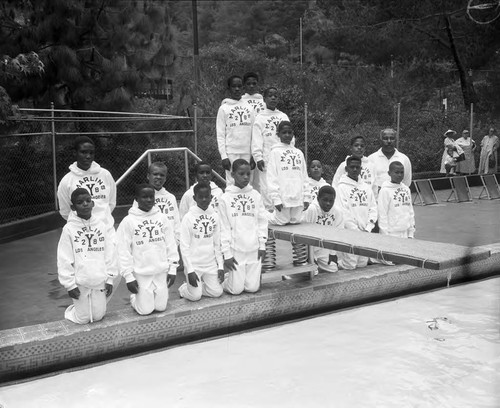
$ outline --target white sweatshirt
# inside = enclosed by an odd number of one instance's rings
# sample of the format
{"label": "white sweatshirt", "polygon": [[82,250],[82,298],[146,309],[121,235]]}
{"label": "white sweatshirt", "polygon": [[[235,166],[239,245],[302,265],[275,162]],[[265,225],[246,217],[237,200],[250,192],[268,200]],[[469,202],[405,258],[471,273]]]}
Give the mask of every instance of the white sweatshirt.
{"label": "white sweatshirt", "polygon": [[[367,157],[363,156],[361,160],[361,169],[359,179],[370,186],[370,187],[374,188],[375,170],[373,163]],[[340,177],[346,173],[345,166],[346,168],[346,161],[345,159],[338,167],[333,178],[332,183],[332,187],[337,189]],[[377,193],[374,191],[375,195]]]}
{"label": "white sweatshirt", "polygon": [[[179,211],[180,219],[182,220],[189,210],[192,207],[197,205],[194,199],[194,184],[184,193],[181,199],[179,207]],[[219,209],[220,196],[221,197],[223,193],[221,188],[217,186],[214,182],[210,182],[211,191],[212,199],[210,205],[217,213]]]}
{"label": "white sweatshirt", "polygon": [[373,191],[368,185],[361,181],[356,181],[350,178],[346,175],[341,175],[337,189],[336,203],[343,211],[345,217],[345,224],[347,229],[357,229],[370,232],[373,228],[377,219],[377,204],[374,198]]}
{"label": "white sweatshirt", "polygon": [[254,118],[254,112],[246,100],[239,100],[227,99],[219,108],[216,121],[216,129],[218,148],[222,160],[228,158],[228,154],[251,154],[252,125]]}
{"label": "white sweatshirt", "polygon": [[[272,146],[281,142],[277,135],[277,128],[280,122],[284,120],[289,120],[287,115],[277,109],[272,110],[265,108],[256,115],[252,128],[252,155],[256,163],[262,160],[267,164],[269,160],[270,151]],[[293,148],[295,144],[295,137],[290,144]]]}
{"label": "white sweatshirt", "polygon": [[322,178],[321,177],[319,181],[309,177],[308,182],[309,192],[309,196],[312,204],[316,199],[318,194],[319,189],[323,186],[329,184]]}
{"label": "white sweatshirt", "polygon": [[[316,198],[304,212],[303,211],[301,222],[304,223],[314,223],[332,228],[343,229],[344,227],[344,217],[341,210],[334,205],[328,213],[322,210]],[[316,248],[315,252],[317,257],[323,255],[328,255],[336,252],[334,251],[322,248]]]}
{"label": "white sweatshirt", "polygon": [[197,206],[192,206],[181,222],[180,247],[186,275],[197,270],[204,270],[212,268],[215,266],[219,269],[223,269],[223,263],[220,238],[220,219],[218,214],[210,207],[205,211]]}
{"label": "white sweatshirt", "polygon": [[415,230],[415,220],[410,189],[402,183],[398,184],[387,181],[383,183],[378,195],[378,217],[380,232],[387,235],[391,235],[395,233],[407,231],[409,237],[413,238]]}
{"label": "white sweatshirt", "polygon": [[59,184],[57,194],[61,216],[67,220],[71,210],[71,193],[78,188],[84,188],[88,190],[91,195],[95,205],[91,214],[109,225],[114,226],[114,220],[111,214],[116,205],[116,186],[113,178],[109,171],[103,168],[94,161],[88,170],[83,170],[77,167],[77,163],[75,162],[69,166],[70,172],[65,175]]}
{"label": "white sweatshirt", "polygon": [[280,142],[272,147],[271,150],[267,175],[268,191],[268,195],[275,206],[281,204],[286,208],[302,206],[304,202],[310,202],[309,187],[306,162],[303,153],[298,149],[289,145]]}
{"label": "white sweatshirt", "polygon": [[117,268],[114,245],[110,238],[110,229],[114,228],[107,226],[104,222],[93,215],[88,221],[77,216],[75,212],[71,212],[68,217],[67,224],[63,227],[57,250],[57,263],[59,282],[69,291],[79,286],[95,289],[103,288],[105,283],[113,284],[113,278],[117,276]]}
{"label": "white sweatshirt", "polygon": [[[175,196],[162,187],[159,191],[155,189],[155,205],[159,208],[160,212],[166,215],[170,225],[174,232],[175,239],[178,246],[180,238],[180,218],[179,211],[177,203]],[[136,200],[134,200],[132,207],[138,208],[138,204]]]}
{"label": "white sweatshirt", "polygon": [[267,211],[265,209],[261,195],[249,185],[242,189],[234,185],[230,185],[222,196],[220,201],[219,212],[221,220],[221,248],[225,259],[231,259],[234,255],[234,251],[245,252],[251,252],[265,249],[268,233]]}
{"label": "white sweatshirt", "polygon": [[153,275],[167,272],[175,276],[179,258],[173,231],[165,214],[161,213],[156,205],[148,212],[132,207],[117,229],[117,246],[120,272],[125,279],[127,283],[136,280],[132,272],[141,275]]}
{"label": "white sweatshirt", "polygon": [[388,174],[389,164],[395,161],[398,161],[402,163],[404,168],[404,174],[403,183],[409,187],[412,179],[412,167],[409,158],[404,154],[395,149],[393,156],[389,159],[385,156],[381,148],[372,154],[367,158],[372,162],[375,171],[374,188],[377,197],[379,189],[384,181],[390,181],[390,177]]}
{"label": "white sweatshirt", "polygon": [[253,94],[251,95],[247,93],[246,93],[242,95],[241,100],[244,101],[252,108],[256,115],[258,114],[265,109],[266,109],[266,104],[262,95],[258,93]]}

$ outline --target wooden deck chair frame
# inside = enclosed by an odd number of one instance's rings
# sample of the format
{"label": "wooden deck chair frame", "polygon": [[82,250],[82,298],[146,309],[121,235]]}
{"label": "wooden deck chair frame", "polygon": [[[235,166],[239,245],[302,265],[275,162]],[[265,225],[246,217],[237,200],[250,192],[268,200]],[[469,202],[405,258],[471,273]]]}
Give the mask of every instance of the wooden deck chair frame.
{"label": "wooden deck chair frame", "polygon": [[[456,176],[450,178],[450,181],[452,190],[447,200],[445,201],[449,202],[451,201],[458,202],[468,202],[473,201],[468,182],[466,176]],[[454,194],[455,198],[451,199]]]}
{"label": "wooden deck chair frame", "polygon": [[[413,203],[420,205],[426,205],[437,204],[438,200],[433,187],[430,179],[423,179],[419,180],[413,180],[416,192],[417,193],[414,198]],[[420,203],[414,203],[418,197]]]}
{"label": "wooden deck chair frame", "polygon": [[480,175],[481,180],[483,185],[481,192],[478,197],[478,199],[490,199],[488,200],[496,199],[500,199],[500,187],[496,178],[495,174],[488,174],[484,175]]}

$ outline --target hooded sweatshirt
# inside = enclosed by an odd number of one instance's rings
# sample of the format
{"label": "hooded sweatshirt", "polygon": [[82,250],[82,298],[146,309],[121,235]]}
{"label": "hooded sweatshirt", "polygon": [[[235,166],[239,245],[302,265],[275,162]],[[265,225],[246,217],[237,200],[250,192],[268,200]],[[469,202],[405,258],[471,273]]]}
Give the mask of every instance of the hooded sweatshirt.
{"label": "hooded sweatshirt", "polygon": [[244,100],[227,99],[219,108],[216,121],[216,129],[218,148],[222,160],[228,158],[228,154],[244,154],[251,155],[251,150],[252,125],[254,118],[254,112],[249,104]]}
{"label": "hooded sweatshirt", "polygon": [[221,248],[225,259],[231,259],[234,255],[234,251],[245,252],[251,252],[265,249],[268,231],[267,212],[265,209],[261,195],[249,185],[241,189],[234,185],[230,185],[221,197],[219,208],[219,212],[221,220]]}
{"label": "hooded sweatshirt", "polygon": [[153,275],[161,273],[167,273],[175,275],[179,259],[173,230],[166,215],[161,212],[155,205],[148,213],[138,208],[132,207],[117,229],[117,246],[120,272],[124,277],[127,283],[132,282],[135,278],[132,272],[141,275]]}
{"label": "hooded sweatshirt", "polygon": [[[189,210],[192,207],[197,205],[194,199],[194,186],[198,183],[196,183],[188,189],[183,195],[180,202],[179,209],[180,219],[182,220]],[[212,198],[210,205],[214,210],[214,211],[218,212],[219,208],[219,202],[223,192],[221,188],[217,186],[214,182],[210,182]]]}
{"label": "hooded sweatshirt", "polygon": [[323,186],[329,184],[322,178],[319,179],[321,180],[316,180],[311,177],[309,177],[308,181],[309,191],[309,195],[312,203],[316,200],[318,193],[319,189]]}
{"label": "hooded sweatshirt", "polygon": [[192,206],[184,217],[181,224],[180,247],[186,275],[197,270],[210,270],[215,266],[219,269],[223,269],[223,264],[220,240],[220,219],[218,214],[209,206],[207,210],[203,210],[197,206]]}
{"label": "hooded sweatshirt", "polygon": [[[287,115],[277,109],[273,110],[265,108],[256,115],[252,128],[252,155],[256,163],[257,162],[263,160],[267,164],[269,160],[270,151],[272,146],[281,142],[277,135],[277,128],[280,122],[289,119]],[[295,137],[290,144],[293,148],[295,144]]]}
{"label": "hooded sweatshirt", "polygon": [[266,110],[266,104],[262,95],[258,93],[253,94],[251,95],[247,93],[246,93],[242,95],[241,100],[245,101],[248,105],[252,108],[256,115],[263,111],[265,108]]}
{"label": "hooded sweatshirt", "polygon": [[410,189],[403,183],[396,184],[386,180],[382,185],[378,198],[378,216],[379,226],[381,233],[389,235],[406,231],[408,231],[408,236],[413,238],[415,230],[415,220]]}
{"label": "hooded sweatshirt", "polygon": [[71,210],[71,193],[77,188],[84,188],[88,190],[91,195],[95,205],[92,212],[92,215],[103,221],[108,225],[114,225],[114,220],[111,214],[116,205],[116,187],[115,182],[109,171],[103,168],[94,161],[88,170],[83,170],[78,167],[76,161],[69,166],[70,172],[65,175],[59,184],[57,194],[61,216],[67,220]]}
{"label": "hooded sweatshirt", "polygon": [[[180,234],[180,220],[179,211],[177,203],[175,196],[162,187],[159,191],[155,189],[155,205],[159,208],[160,212],[166,215],[172,228],[174,232],[175,239],[177,244],[179,244]],[[133,207],[138,208],[138,204],[136,200],[134,200]]]}
{"label": "hooded sweatshirt", "polygon": [[105,283],[113,284],[113,279],[117,274],[117,268],[113,243],[110,239],[109,229],[114,227],[108,227],[99,219],[93,216],[88,220],[78,217],[75,212],[70,212],[67,223],[64,227],[58,244],[57,257],[58,276],[61,284],[69,291],[79,286],[95,289],[103,288]]}
{"label": "hooded sweatshirt", "polygon": [[361,181],[357,181],[352,179],[345,174],[340,177],[339,183],[337,189],[337,199],[336,201],[346,217],[345,224],[347,229],[357,229],[370,232],[373,228],[377,219],[377,205],[371,187]]}
{"label": "hooded sweatshirt", "polygon": [[[301,223],[312,223],[322,225],[331,228],[344,229],[344,217],[341,209],[337,208],[335,205],[327,212],[323,211],[320,206],[316,198],[310,205],[303,213]],[[316,256],[327,255],[336,252],[327,249],[321,248],[315,248]]]}
{"label": "hooded sweatshirt", "polygon": [[[373,189],[375,177],[375,169],[373,164],[367,157],[363,156],[361,160],[361,169],[359,177],[360,180],[369,185]],[[341,176],[346,173],[345,166],[346,168],[346,161],[345,159],[338,167],[333,178],[332,183],[332,187],[337,188]]]}
{"label": "hooded sweatshirt", "polygon": [[268,193],[271,200],[275,206],[281,204],[287,208],[302,206],[304,202],[310,202],[309,189],[309,184],[305,159],[303,153],[298,149],[289,145],[280,142],[272,147],[271,150],[267,175]]}

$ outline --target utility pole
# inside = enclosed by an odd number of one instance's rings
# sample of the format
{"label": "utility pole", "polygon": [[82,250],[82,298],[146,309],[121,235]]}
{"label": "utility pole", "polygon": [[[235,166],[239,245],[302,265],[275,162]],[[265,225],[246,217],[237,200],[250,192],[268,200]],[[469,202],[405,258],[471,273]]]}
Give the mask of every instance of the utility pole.
{"label": "utility pole", "polygon": [[196,103],[199,89],[199,55],[198,34],[197,11],[197,0],[192,0],[192,14],[193,36],[193,58],[194,80],[194,85],[195,95],[194,100]]}

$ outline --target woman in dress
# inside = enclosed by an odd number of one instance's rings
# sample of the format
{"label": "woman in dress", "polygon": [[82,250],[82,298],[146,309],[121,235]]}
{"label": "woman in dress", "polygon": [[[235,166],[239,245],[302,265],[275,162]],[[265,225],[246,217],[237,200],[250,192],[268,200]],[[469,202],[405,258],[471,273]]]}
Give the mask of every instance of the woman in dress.
{"label": "woman in dress", "polygon": [[476,146],[474,140],[470,138],[470,134],[468,130],[464,129],[462,133],[462,136],[456,140],[456,144],[463,150],[465,156],[465,160],[457,162],[456,173],[466,174],[470,174],[474,172],[476,168],[475,165],[474,153]]}
{"label": "woman in dress", "polygon": [[[499,138],[495,134],[495,128],[491,127],[488,135],[484,136],[481,142],[481,150],[479,167],[478,172],[480,174],[485,174],[489,173],[491,168],[491,172],[495,173],[497,169],[497,150],[499,146]],[[494,162],[490,164],[490,159]]]}
{"label": "woman in dress", "polygon": [[463,151],[461,147],[457,145],[455,139],[456,131],[449,129],[444,133],[444,149],[441,162],[440,173],[446,174],[447,172],[445,166],[445,162],[447,155],[447,151],[448,147],[452,147],[454,152],[452,157],[458,157]]}

